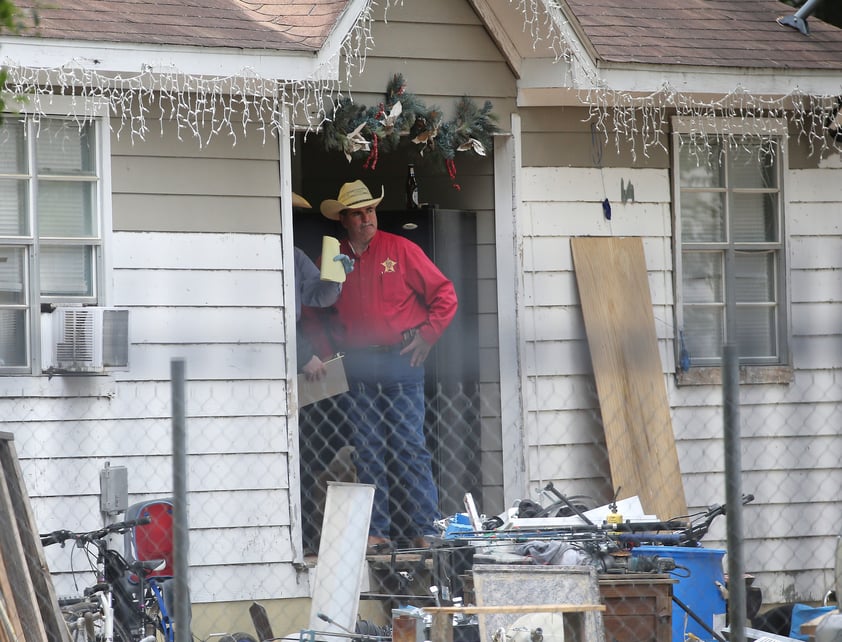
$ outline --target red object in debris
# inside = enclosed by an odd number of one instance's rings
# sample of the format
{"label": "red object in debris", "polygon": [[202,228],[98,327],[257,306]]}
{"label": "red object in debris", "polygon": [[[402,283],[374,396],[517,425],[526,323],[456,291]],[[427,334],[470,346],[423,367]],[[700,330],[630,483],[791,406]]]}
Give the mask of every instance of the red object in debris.
{"label": "red object in debris", "polygon": [[126,514],[135,513],[130,519],[149,518],[150,523],[136,526],[131,533],[127,548],[127,557],[141,561],[165,559],[165,566],[161,569],[149,572],[148,577],[172,577],[174,573],[173,554],[174,527],[173,522],[173,503],[168,500],[153,500],[130,507]]}

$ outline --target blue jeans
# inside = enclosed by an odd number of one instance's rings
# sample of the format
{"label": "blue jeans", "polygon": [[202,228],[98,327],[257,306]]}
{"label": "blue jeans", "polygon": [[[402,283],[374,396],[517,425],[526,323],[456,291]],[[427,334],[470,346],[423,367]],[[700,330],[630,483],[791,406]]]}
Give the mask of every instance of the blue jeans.
{"label": "blue jeans", "polygon": [[409,366],[409,355],[399,356],[399,348],[389,351],[357,350],[345,354],[345,367],[350,391],[340,397],[339,403],[349,422],[352,444],[356,450],[356,465],[360,482],[375,485],[375,491],[369,534],[389,538],[394,534],[393,515],[399,511],[405,513],[408,522],[403,533],[407,538],[436,533],[433,521],[439,519],[437,490],[432,477],[431,456],[426,446],[424,431],[425,404],[424,393],[424,368]]}

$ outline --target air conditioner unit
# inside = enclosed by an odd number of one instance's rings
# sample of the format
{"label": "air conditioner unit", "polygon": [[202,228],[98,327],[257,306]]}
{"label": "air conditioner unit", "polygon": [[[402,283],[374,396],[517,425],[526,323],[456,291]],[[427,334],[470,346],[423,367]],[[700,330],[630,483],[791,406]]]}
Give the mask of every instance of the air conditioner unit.
{"label": "air conditioner unit", "polygon": [[128,309],[104,307],[57,306],[51,313],[42,315],[43,320],[42,327],[43,332],[45,371],[56,374],[103,373],[128,370]]}

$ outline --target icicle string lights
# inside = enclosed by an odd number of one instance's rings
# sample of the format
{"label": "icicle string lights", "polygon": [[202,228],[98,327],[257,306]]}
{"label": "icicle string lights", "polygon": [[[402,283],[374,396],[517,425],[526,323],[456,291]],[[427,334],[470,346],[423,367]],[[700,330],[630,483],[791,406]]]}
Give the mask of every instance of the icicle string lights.
{"label": "icicle string lights", "polygon": [[[403,0],[369,0],[337,54],[345,62],[342,80],[303,80],[292,82],[262,78],[246,69],[236,76],[211,78],[188,75],[176,70],[154,70],[146,66],[132,76],[103,74],[73,61],[57,69],[26,68],[6,59],[8,70],[7,91],[28,97],[32,111],[40,112],[40,100],[47,96],[75,96],[80,113],[67,114],[84,121],[85,98],[108,102],[118,133],[141,139],[147,134],[153,108],[177,123],[178,137],[195,137],[204,145],[217,136],[229,136],[236,143],[238,136],[246,133],[246,123],[256,123],[264,138],[277,135],[283,128],[284,113],[288,111],[294,123],[305,123],[308,128],[317,129],[342,101],[351,96],[352,79],[365,69],[366,55],[375,47],[372,31],[374,8],[385,3],[386,14],[391,6],[403,6]],[[702,120],[714,117],[735,119],[740,135],[752,134],[763,135],[763,118],[784,118],[790,123],[792,132],[808,141],[811,154],[842,150],[837,95],[814,95],[796,88],[785,95],[772,98],[757,97],[739,86],[717,98],[702,98],[680,92],[666,85],[644,97],[606,87],[586,53],[580,48],[557,0],[508,0],[523,15],[523,30],[532,37],[534,49],[544,48],[567,65],[560,66],[559,74],[570,73],[574,86],[583,87],[579,95],[599,133],[617,148],[630,148],[633,156],[657,148],[666,148],[669,117],[676,115]],[[707,134],[699,130],[698,144],[707,145]]]}
{"label": "icicle string lights", "polygon": [[[215,137],[230,136],[235,144],[239,135],[246,136],[247,125],[256,123],[265,140],[283,131],[287,112],[294,123],[305,124],[309,130],[317,128],[326,118],[325,104],[333,104],[341,93],[341,80],[310,79],[293,81],[260,77],[250,69],[244,69],[238,74],[225,77],[209,77],[186,74],[176,69],[156,69],[143,64],[139,72],[131,75],[103,73],[89,67],[90,61],[71,60],[60,68],[47,69],[25,67],[7,58],[0,63],[9,72],[3,90],[14,96],[24,97],[27,111],[36,119],[44,114],[43,102],[55,96],[72,96],[72,112],[65,115],[81,123],[90,118],[85,107],[92,101],[108,103],[117,137],[125,134],[142,141],[149,132],[149,120],[156,109],[162,131],[165,119],[175,122],[179,140],[192,136],[205,146]],[[338,58],[344,62],[344,86],[350,87],[352,77],[364,70],[366,56],[375,44],[372,37],[373,8],[379,4],[376,0],[369,0],[333,60],[326,62],[324,68],[338,66]],[[385,13],[392,6],[402,5],[404,0],[385,0]]]}
{"label": "icicle string lights", "polygon": [[[646,156],[652,148],[666,149],[668,144],[669,120],[672,116],[688,117],[702,122],[713,118],[728,119],[734,124],[733,131],[720,131],[715,135],[728,137],[731,142],[752,136],[769,137],[773,134],[764,130],[767,119],[783,119],[790,123],[792,132],[807,139],[811,155],[842,151],[842,138],[838,113],[842,92],[842,82],[836,94],[814,95],[796,87],[784,95],[768,98],[751,93],[739,85],[726,94],[713,98],[704,98],[681,92],[666,84],[645,97],[608,87],[574,37],[572,27],[564,17],[558,0],[509,0],[509,4],[519,10],[524,19],[524,30],[533,38],[533,49],[543,45],[554,54],[556,62],[565,61],[570,68],[575,86],[585,87],[579,91],[580,103],[589,109],[589,122],[594,123],[606,142],[613,143],[619,153],[622,148],[629,149],[634,159],[639,152]],[[709,130],[701,129],[692,138],[694,144],[710,150]]]}

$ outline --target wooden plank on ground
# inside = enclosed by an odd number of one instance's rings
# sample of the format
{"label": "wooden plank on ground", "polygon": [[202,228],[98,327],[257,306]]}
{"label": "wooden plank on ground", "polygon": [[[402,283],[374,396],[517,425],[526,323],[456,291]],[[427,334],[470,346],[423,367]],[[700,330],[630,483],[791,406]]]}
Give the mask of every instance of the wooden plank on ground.
{"label": "wooden plank on ground", "polygon": [[600,405],[609,459],[613,488],[621,488],[619,499],[638,495],[646,512],[664,519],[687,515],[687,509],[659,352],[642,242],[640,238],[576,237],[571,240],[575,270]]}

